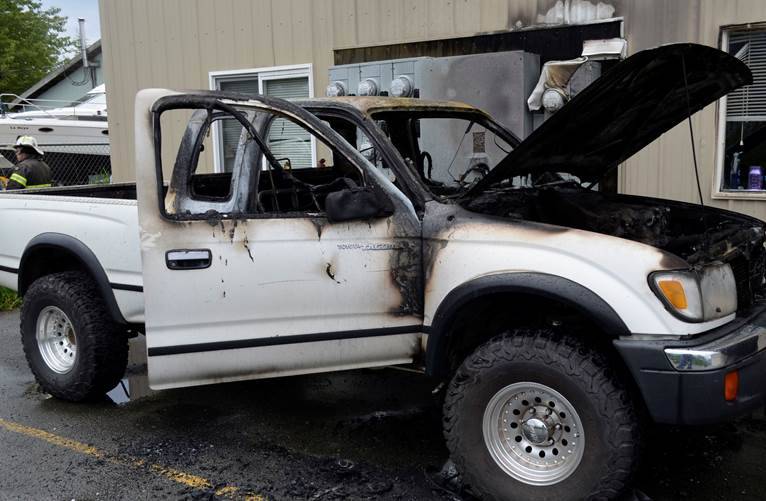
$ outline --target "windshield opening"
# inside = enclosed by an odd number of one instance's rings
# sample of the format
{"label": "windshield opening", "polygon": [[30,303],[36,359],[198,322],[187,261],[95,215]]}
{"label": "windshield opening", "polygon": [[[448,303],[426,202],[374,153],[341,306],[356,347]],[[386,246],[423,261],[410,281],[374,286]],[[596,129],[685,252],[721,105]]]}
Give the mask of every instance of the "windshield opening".
{"label": "windshield opening", "polygon": [[94,94],[87,94],[83,96],[77,100],[72,102],[69,106],[94,105],[106,105],[106,97],[105,93],[98,93]]}
{"label": "windshield opening", "polygon": [[409,167],[414,170],[430,192],[439,197],[451,198],[461,196],[486,175],[518,144],[518,140],[508,131],[482,114],[467,112],[441,112],[385,111],[372,116],[400,153]]}

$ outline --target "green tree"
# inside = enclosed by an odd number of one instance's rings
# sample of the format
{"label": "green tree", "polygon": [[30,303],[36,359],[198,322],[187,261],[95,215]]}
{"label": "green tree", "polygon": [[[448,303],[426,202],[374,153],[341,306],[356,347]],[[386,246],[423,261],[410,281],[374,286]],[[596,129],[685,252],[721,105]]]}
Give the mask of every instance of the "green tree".
{"label": "green tree", "polygon": [[0,92],[20,94],[51,71],[56,66],[60,59],[74,44],[73,39],[64,36],[66,17],[60,16],[60,9],[55,7],[44,10],[40,2],[33,0],[0,0]]}

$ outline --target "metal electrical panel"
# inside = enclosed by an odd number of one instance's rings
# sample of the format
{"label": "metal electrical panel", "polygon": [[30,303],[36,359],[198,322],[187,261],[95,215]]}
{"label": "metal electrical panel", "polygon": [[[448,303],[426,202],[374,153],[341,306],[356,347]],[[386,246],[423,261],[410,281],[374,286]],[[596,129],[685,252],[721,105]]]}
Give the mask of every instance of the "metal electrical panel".
{"label": "metal electrical panel", "polygon": [[359,65],[360,83],[366,80],[374,82],[375,86],[377,89],[376,95],[377,95],[388,90],[388,87],[393,78],[392,64],[389,62],[377,62],[375,63],[365,63]]}
{"label": "metal electrical panel", "polygon": [[521,138],[526,137],[533,130],[532,115],[527,109],[526,100],[538,79],[540,70],[539,56],[521,51],[509,51],[437,58],[423,57],[336,66],[329,69],[329,81],[343,83],[349,95],[359,95],[359,84],[369,79],[375,83],[378,95],[389,95],[391,81],[403,75],[409,79],[421,98],[429,99],[461,101],[483,109]]}
{"label": "metal electrical panel", "polygon": [[420,97],[427,99],[446,99],[464,102],[477,107],[487,112],[522,139],[533,131],[532,116],[527,107],[527,99],[538,80],[540,68],[539,59],[537,55],[520,51],[512,51],[439,58],[428,58],[420,62],[416,67],[415,82],[420,91]]}
{"label": "metal electrical panel", "polygon": [[394,77],[405,76],[411,79],[415,82],[416,67],[419,61],[422,61],[430,58],[416,58],[418,59],[400,60],[393,60],[392,65],[393,73]]}
{"label": "metal electrical panel", "polygon": [[356,94],[360,76],[359,69],[359,65],[346,65],[342,66],[337,66],[329,69],[329,82],[338,82],[343,85],[349,94]]}
{"label": "metal electrical panel", "polygon": [[[436,58],[424,57],[337,66],[329,69],[330,87],[342,85],[347,95],[369,95],[370,89],[375,89],[374,95],[395,95],[405,87],[409,92],[408,97],[416,96],[423,99],[448,100],[463,102],[484,110],[522,139],[534,131],[533,114],[528,110],[527,99],[537,82],[540,71],[539,55],[520,51],[500,52]],[[421,151],[428,154],[431,164],[445,167],[435,171],[432,180],[447,183],[454,181],[452,171],[465,172],[467,168],[496,165],[506,155],[510,145],[499,145],[494,135],[480,125],[460,120],[441,120],[435,119],[421,120],[418,133]]]}

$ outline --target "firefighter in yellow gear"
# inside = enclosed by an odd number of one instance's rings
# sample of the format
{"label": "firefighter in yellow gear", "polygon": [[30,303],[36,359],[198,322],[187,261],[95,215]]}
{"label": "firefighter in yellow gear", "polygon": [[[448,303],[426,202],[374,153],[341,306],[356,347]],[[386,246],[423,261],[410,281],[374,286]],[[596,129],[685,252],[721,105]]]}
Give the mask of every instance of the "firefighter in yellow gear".
{"label": "firefighter in yellow gear", "polygon": [[35,138],[31,136],[19,136],[14,146],[17,163],[8,179],[6,190],[27,189],[49,187],[51,186],[51,172],[50,168],[42,159],[44,153],[39,147]]}

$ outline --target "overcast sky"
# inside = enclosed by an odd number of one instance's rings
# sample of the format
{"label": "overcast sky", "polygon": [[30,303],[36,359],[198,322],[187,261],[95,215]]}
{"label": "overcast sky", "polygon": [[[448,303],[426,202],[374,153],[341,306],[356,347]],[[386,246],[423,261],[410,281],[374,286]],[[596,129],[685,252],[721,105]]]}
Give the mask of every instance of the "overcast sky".
{"label": "overcast sky", "polygon": [[67,35],[74,37],[78,37],[78,18],[81,17],[85,19],[86,23],[86,38],[88,46],[100,38],[100,28],[99,19],[98,0],[40,0],[44,8],[57,7],[61,9],[60,15],[67,17]]}

